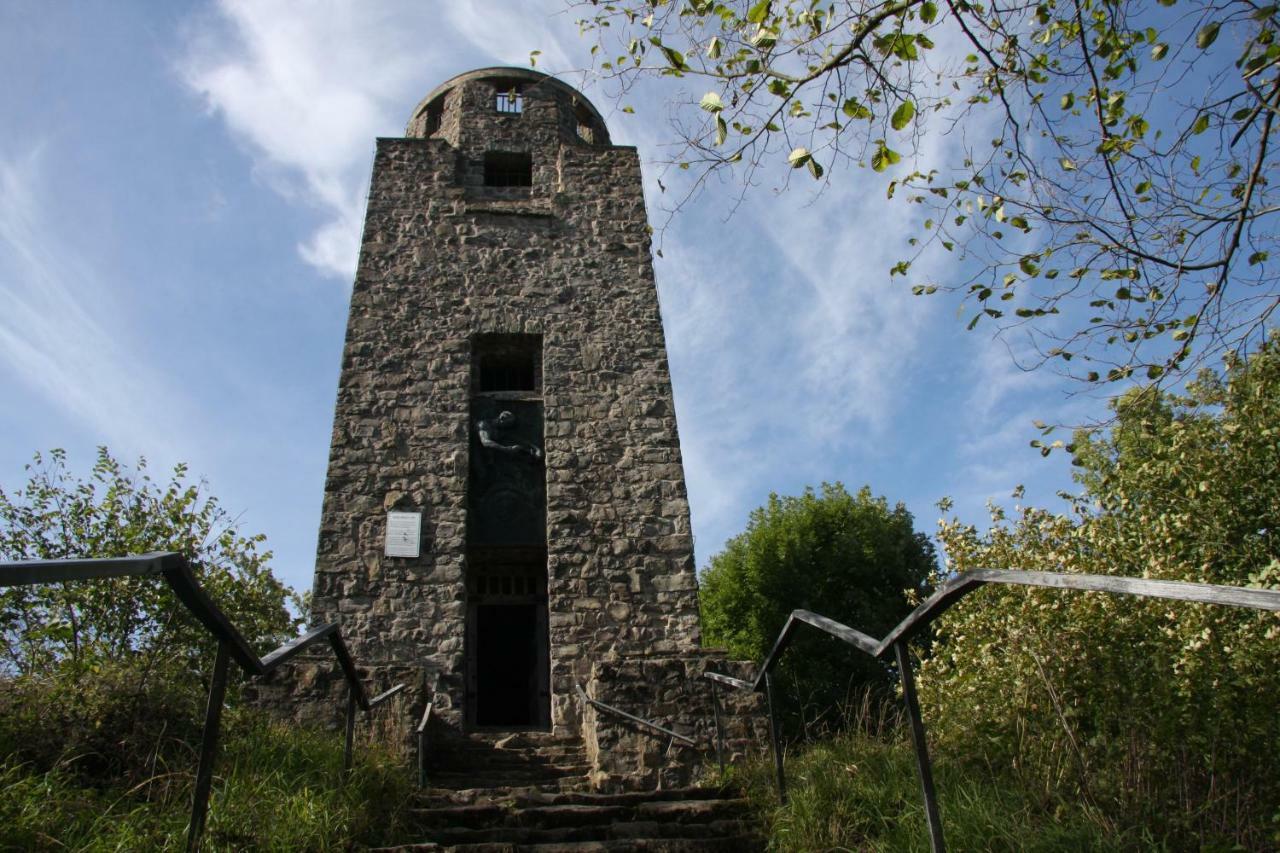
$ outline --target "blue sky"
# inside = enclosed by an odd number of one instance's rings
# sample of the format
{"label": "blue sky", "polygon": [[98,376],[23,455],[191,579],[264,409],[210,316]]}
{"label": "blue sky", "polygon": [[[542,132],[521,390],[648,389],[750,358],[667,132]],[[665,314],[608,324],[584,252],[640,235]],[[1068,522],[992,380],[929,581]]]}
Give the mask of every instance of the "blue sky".
{"label": "blue sky", "polygon": [[[590,47],[558,3],[400,2],[60,2],[9,0],[0,11],[0,269],[0,484],[17,488],[33,452],[63,446],[82,472],[101,443],[125,460],[143,454],[158,471],[185,460],[248,531],[267,534],[278,574],[296,588],[309,588],[347,306],[375,137],[400,135],[414,104],[439,82],[473,67],[527,63],[530,50],[542,50],[539,66],[584,89],[603,111],[616,143],[637,145],[645,162],[661,158],[670,88],[645,86],[628,98],[637,115],[626,115],[582,73]],[[925,532],[937,523],[936,500],[950,494],[960,517],[982,525],[985,502],[1026,484],[1028,502],[1055,505],[1054,492],[1070,486],[1066,457],[1043,459],[1029,447],[1035,420],[1074,422],[1100,410],[1098,401],[1075,395],[1051,373],[1019,371],[1005,343],[965,331],[954,301],[913,297],[887,270],[904,252],[909,210],[884,201],[885,177],[858,169],[832,172],[833,185],[816,196],[803,181],[783,195],[770,189],[785,176],[770,171],[730,218],[733,187],[715,185],[675,216],[656,262],[700,566],[706,562],[768,496],[835,479],[906,502]],[[663,222],[656,165],[645,172],[651,220]],[[925,162],[946,157],[951,140],[940,136],[920,153]],[[935,276],[959,275],[934,258]]]}

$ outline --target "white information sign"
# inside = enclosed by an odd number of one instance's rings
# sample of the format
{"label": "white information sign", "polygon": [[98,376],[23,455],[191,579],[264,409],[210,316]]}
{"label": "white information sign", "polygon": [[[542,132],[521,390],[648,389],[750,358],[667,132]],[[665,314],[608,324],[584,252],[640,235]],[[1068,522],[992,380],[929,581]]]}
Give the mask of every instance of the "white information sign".
{"label": "white information sign", "polygon": [[421,527],[421,513],[413,512],[388,512],[387,517],[385,555],[391,557],[401,557],[416,558],[420,556]]}

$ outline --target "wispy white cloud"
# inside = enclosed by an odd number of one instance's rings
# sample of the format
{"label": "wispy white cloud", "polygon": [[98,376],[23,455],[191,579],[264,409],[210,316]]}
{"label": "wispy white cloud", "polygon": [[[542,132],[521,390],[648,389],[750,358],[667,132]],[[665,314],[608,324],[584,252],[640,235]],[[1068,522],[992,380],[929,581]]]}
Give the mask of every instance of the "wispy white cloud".
{"label": "wispy white cloud", "polygon": [[128,453],[144,452],[173,459],[170,432],[160,424],[172,425],[183,401],[148,365],[138,362],[121,343],[130,337],[129,327],[111,299],[110,289],[71,241],[63,237],[41,205],[43,160],[39,146],[13,158],[0,154],[0,306],[0,366],[8,377],[63,411],[92,434]]}
{"label": "wispy white cloud", "polygon": [[323,272],[348,280],[355,266],[367,173],[374,136],[399,132],[413,91],[430,85],[428,37],[438,16],[433,6],[417,3],[354,4],[340,0],[316,0],[287,4],[222,0],[214,10],[190,22],[186,50],[178,69],[185,83],[203,98],[208,108],[223,118],[233,135],[247,147],[261,174],[278,191],[314,208],[324,221],[299,249],[304,258]]}
{"label": "wispy white cloud", "polygon": [[457,35],[474,45],[481,46],[500,64],[523,66],[528,64],[533,50],[540,53],[536,58],[538,67],[555,74],[567,74],[582,67],[570,57],[583,55],[584,45],[577,35],[573,17],[567,8],[551,4],[536,5],[527,3],[505,8],[488,0],[450,0],[442,9],[442,16]]}
{"label": "wispy white cloud", "polygon": [[574,68],[564,41],[574,25],[568,16],[519,7],[519,13],[468,0],[433,5],[405,0],[353,3],[343,0],[315,0],[286,4],[239,0],[220,0],[212,11],[192,19],[178,74],[225,123],[234,137],[247,148],[261,177],[280,194],[312,208],[322,221],[298,248],[303,259],[325,274],[347,281],[354,274],[374,137],[401,134],[411,107],[437,83],[478,63],[526,65],[532,50],[541,50],[540,65],[562,71]]}

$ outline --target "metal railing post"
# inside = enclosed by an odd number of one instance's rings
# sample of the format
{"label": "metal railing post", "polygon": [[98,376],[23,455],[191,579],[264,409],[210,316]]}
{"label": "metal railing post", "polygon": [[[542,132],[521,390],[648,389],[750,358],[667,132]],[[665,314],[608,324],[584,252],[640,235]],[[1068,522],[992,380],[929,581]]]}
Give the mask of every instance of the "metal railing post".
{"label": "metal railing post", "polygon": [[225,696],[229,658],[229,648],[227,643],[219,642],[209,692],[199,761],[193,794],[192,811],[188,829],[187,850],[191,853],[198,851],[206,820],[222,712]]}
{"label": "metal railing post", "polygon": [[354,687],[349,684],[347,707],[346,712],[344,754],[343,763],[342,782],[344,783],[350,774],[353,762],[353,750],[354,728],[357,706],[357,696]]}
{"label": "metal railing post", "polygon": [[427,761],[426,763],[427,739],[426,732],[420,729],[417,733],[417,741],[418,785],[421,789],[427,787]]}
{"label": "metal railing post", "polygon": [[906,642],[901,641],[893,644],[901,679],[904,701],[908,714],[917,762],[917,766],[924,798],[927,824],[933,853],[944,853],[945,849],[942,826],[922,718],[915,688],[909,652]]}
{"label": "metal railing post", "polygon": [[417,742],[418,786],[424,789],[428,784],[428,776],[427,757],[430,737],[429,730],[433,716],[435,696],[439,689],[439,679],[438,675],[426,695],[427,701],[420,721],[416,730]]}
{"label": "metal railing post", "polygon": [[724,752],[724,735],[719,706],[718,687],[715,680],[710,680],[712,699],[713,716],[716,732],[716,750],[720,773],[723,778],[726,770]]}
{"label": "metal railing post", "polygon": [[784,804],[787,802],[787,796],[783,754],[780,743],[771,674],[765,672],[765,684],[770,726],[770,734],[775,763],[777,785],[780,802]]}

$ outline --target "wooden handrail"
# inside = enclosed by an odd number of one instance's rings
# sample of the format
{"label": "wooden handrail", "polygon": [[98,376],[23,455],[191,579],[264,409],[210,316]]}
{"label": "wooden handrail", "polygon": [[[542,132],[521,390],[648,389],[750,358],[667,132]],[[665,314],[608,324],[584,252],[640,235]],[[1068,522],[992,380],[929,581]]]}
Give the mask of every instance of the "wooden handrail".
{"label": "wooden handrail", "polygon": [[0,562],[0,587],[128,577],[162,576],[179,600],[219,642],[212,678],[188,834],[188,851],[198,850],[206,816],[227,677],[227,658],[233,658],[247,676],[264,676],[311,647],[327,641],[342,671],[349,688],[344,755],[344,776],[351,766],[355,707],[367,712],[405,687],[401,684],[370,700],[337,623],[316,627],[259,658],[243,635],[203,589],[183,554],[172,552],[153,552],[145,554],[111,558],[40,560]]}

